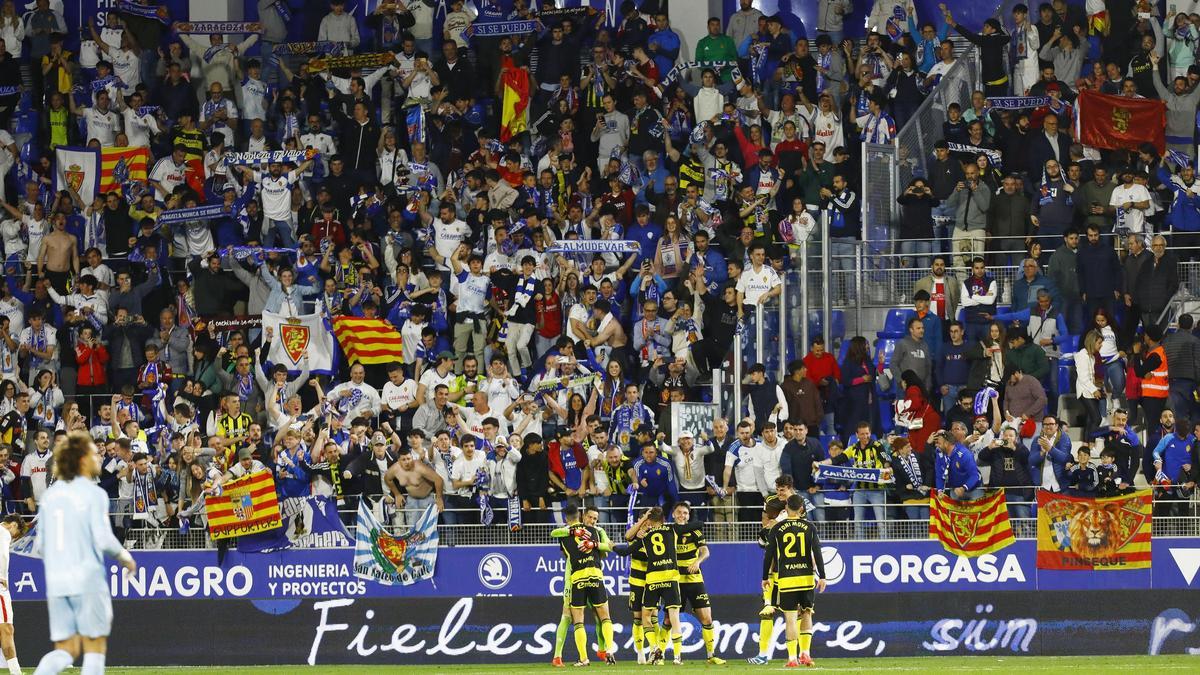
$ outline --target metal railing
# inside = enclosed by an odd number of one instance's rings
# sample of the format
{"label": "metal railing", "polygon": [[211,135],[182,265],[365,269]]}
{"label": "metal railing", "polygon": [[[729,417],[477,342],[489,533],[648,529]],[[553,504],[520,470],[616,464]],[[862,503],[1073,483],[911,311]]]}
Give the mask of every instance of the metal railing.
{"label": "metal railing", "polygon": [[[905,517],[904,504],[889,503],[884,506],[884,518],[878,521],[868,518],[856,521],[853,506],[818,506],[809,516],[820,538],[833,541],[926,539],[929,535],[928,513],[918,518]],[[552,522],[523,522],[518,530],[510,528],[506,519],[499,512],[491,525],[443,523],[439,525],[440,543],[446,546],[486,545],[535,545],[551,542],[550,531],[561,526],[561,515],[549,509],[536,514],[538,519]],[[122,531],[126,547],[144,550],[208,549],[216,547],[202,527],[195,527],[185,532],[172,527],[159,527],[136,524]],[[757,542],[762,525],[760,520],[718,520],[723,515],[737,514],[737,506],[693,506],[692,519],[702,522],[706,539],[712,542]],[[1154,515],[1151,534],[1156,537],[1200,537],[1200,501],[1183,499],[1155,499],[1156,511],[1166,504],[1176,505],[1176,515]],[[1036,502],[1009,502],[1010,518],[1015,536],[1019,539],[1036,538],[1036,517],[1014,516],[1014,507],[1033,511]],[[602,508],[600,525],[613,540],[623,540],[626,527],[626,507]],[[339,513],[352,540],[354,536],[355,513],[343,509]],[[478,510],[447,508],[447,512],[466,518],[477,518]],[[402,534],[406,529],[402,522],[386,526],[395,534]],[[874,515],[868,504],[865,511],[868,516]]]}

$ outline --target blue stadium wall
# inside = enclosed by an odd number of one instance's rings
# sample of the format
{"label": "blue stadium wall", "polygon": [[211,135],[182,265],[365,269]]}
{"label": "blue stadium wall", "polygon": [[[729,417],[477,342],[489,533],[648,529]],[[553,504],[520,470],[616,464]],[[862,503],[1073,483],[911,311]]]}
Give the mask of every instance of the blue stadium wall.
{"label": "blue stadium wall", "polygon": [[[110,665],[379,664],[517,663],[549,661],[561,606],[562,560],[556,546],[442,548],[434,579],[409,586],[385,586],[353,577],[351,549],[327,549],[230,556],[219,566],[214,551],[138,552],[139,576],[124,581],[113,567],[109,588],[116,599]],[[1034,541],[1021,541],[1002,551],[975,559],[955,558],[931,541],[829,542],[822,548],[832,585],[818,600],[814,656],[1027,655],[1185,654],[1200,646],[1200,539],[1155,538],[1152,568],[1131,571],[1075,572],[1037,570]],[[714,608],[720,653],[728,659],[757,653],[760,551],[755,544],[714,544],[705,572]],[[40,561],[14,555],[10,573],[20,654],[41,654],[48,641]],[[606,560],[620,651],[628,653],[631,638],[624,596],[627,559]],[[697,623],[688,615],[684,629],[686,658],[704,657]],[[783,655],[782,621],[775,622],[776,659]]]}

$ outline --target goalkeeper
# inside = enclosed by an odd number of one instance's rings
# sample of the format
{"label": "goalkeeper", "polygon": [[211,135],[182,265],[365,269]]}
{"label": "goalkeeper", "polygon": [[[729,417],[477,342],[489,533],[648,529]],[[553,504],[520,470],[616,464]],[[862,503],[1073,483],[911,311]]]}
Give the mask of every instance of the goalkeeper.
{"label": "goalkeeper", "polygon": [[585,607],[591,606],[596,617],[597,658],[612,665],[616,663],[615,657],[609,650],[610,645],[615,652],[607,598],[600,562],[605,552],[613,551],[613,547],[603,529],[597,527],[599,513],[593,506],[584,510],[581,522],[579,507],[572,503],[564,508],[563,514],[569,525],[551,531],[551,536],[558,539],[566,560],[564,575],[563,611],[556,634],[555,651],[552,663],[556,668],[564,665],[561,657],[569,625],[574,625],[574,637],[579,655],[577,666],[588,666],[586,639],[583,619]]}

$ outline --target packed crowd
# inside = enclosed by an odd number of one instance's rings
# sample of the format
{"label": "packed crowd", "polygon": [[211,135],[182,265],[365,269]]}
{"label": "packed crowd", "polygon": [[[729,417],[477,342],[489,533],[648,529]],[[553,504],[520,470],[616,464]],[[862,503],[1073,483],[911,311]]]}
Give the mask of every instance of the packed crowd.
{"label": "packed crowd", "polygon": [[[2,223],[6,283],[0,292],[0,423],[4,509],[32,514],[48,482],[54,436],[83,428],[104,444],[102,484],[126,514],[121,525],[203,524],[202,497],[224,482],[266,468],[283,496],[327,495],[348,507],[363,497],[398,520],[436,503],[446,522],[530,523],[548,522],[563,499],[583,496],[620,521],[628,508],[690,500],[709,521],[751,521],[780,476],[789,477],[820,519],[883,520],[889,504],[900,518],[924,519],[931,488],[970,498],[986,485],[1013,487],[1014,502],[1029,502],[1035,485],[1105,494],[1128,488],[1142,459],[1148,480],[1193,486],[1200,465],[1186,419],[1200,421],[1193,394],[1200,372],[1189,324],[1165,337],[1159,316],[1178,287],[1178,259],[1158,230],[1178,249],[1200,225],[1191,164],[1175,167],[1154,150],[1097,152],[1073,142],[1070,101],[1080,86],[1168,100],[1168,133],[1186,133],[1188,156],[1198,94],[1190,66],[1198,31],[1186,17],[1164,36],[1157,16],[1111,0],[1103,30],[1062,0],[969,31],[949,13],[928,23],[878,0],[865,41],[842,39],[848,0],[822,0],[815,35],[795,35],[745,1],[726,23],[711,18],[688,63],[661,3],[625,1],[614,18],[592,9],[541,11],[522,0],[510,3],[448,1],[444,19],[430,0],[380,4],[363,36],[342,0],[332,0],[315,38],[339,54],[393,54],[380,67],[343,70],[286,53],[287,25],[277,3],[259,2],[260,24],[246,39],[195,35],[144,0],[89,26],[77,54],[65,49],[65,21],[48,0],[22,17],[7,0],[0,11],[0,87],[29,74],[41,122],[26,182]],[[914,289],[912,319],[874,349],[863,336],[847,339],[840,353],[818,338],[778,383],[761,364],[745,363],[744,420],[718,419],[706,433],[670,435],[670,403],[708,400],[712,371],[725,366],[755,307],[780,301],[781,277],[826,211],[835,257],[861,238],[857,145],[891,139],[955,61],[950,28],[978,47],[985,90],[954,107],[929,172],[905,190],[898,235],[907,264],[932,268]],[[404,363],[298,374],[266,358],[275,335],[255,327],[224,329],[263,312],[386,318],[403,336]],[[83,201],[74,189],[53,191],[55,147],[149,146],[155,159],[146,184]],[[1057,410],[1059,393],[1081,399],[1086,457],[1075,454]],[[814,479],[819,463],[883,469],[895,484]],[[307,150],[295,163],[252,168],[224,164],[229,152]],[[500,109],[513,70],[528,81],[527,126]],[[988,95],[1049,94],[1045,111],[992,110]],[[231,207],[217,219],[157,222],[166,212],[211,203]],[[1000,290],[987,269],[1020,258],[1025,275]],[[1071,352],[1077,380],[1060,392],[1057,359]],[[7,127],[18,100],[0,91],[0,127]],[[513,35],[466,30],[486,24],[523,27]],[[1129,432],[1140,403],[1150,440]],[[1178,77],[1171,91],[1140,59]],[[956,278],[943,252],[972,271]],[[1027,256],[1008,254],[1007,240],[1030,248]],[[615,242],[587,253],[576,241]],[[11,163],[24,160],[2,130]],[[1012,85],[997,74],[1014,62]]]}

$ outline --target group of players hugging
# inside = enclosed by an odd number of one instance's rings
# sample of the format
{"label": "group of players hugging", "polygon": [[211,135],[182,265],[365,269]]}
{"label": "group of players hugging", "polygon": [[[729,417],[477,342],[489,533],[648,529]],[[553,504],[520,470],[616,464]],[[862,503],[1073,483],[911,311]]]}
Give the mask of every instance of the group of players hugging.
{"label": "group of players hugging", "polygon": [[[709,664],[726,663],[716,654],[711,606],[700,566],[710,555],[700,523],[691,522],[688,503],[675,503],[669,518],[661,507],[650,507],[625,533],[626,543],[613,543],[598,524],[599,514],[594,508],[568,504],[563,511],[567,525],[552,531],[566,559],[562,613],[557,630],[553,666],[563,667],[562,652],[570,628],[579,657],[574,666],[590,666],[584,611],[591,608],[596,620],[597,658],[602,662],[615,663],[615,642],[602,562],[607,553],[630,556],[628,605],[632,615],[632,634],[638,664],[662,665],[668,648],[673,650],[674,664],[682,664],[682,640],[680,612],[687,605],[699,622]],[[825,576],[819,541],[813,526],[807,519],[804,500],[794,492],[791,476],[783,475],[776,480],[776,491],[764,505],[759,543],[764,550],[762,569],[763,608],[759,614],[759,654],[747,660],[754,665],[768,664],[777,611],[785,618],[788,660],[787,667],[814,666],[810,653],[815,593],[825,591]]]}

